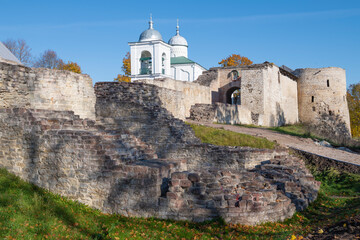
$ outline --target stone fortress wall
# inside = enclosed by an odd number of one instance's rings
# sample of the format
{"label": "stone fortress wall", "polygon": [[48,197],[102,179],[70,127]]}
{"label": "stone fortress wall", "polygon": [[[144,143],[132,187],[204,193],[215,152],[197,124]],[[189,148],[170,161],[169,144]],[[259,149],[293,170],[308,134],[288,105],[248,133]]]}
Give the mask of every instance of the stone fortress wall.
{"label": "stone fortress wall", "polygon": [[[212,68],[201,75],[195,83],[210,87],[211,91],[213,106],[208,106],[201,104],[197,104],[192,106],[190,118],[202,121],[215,122],[231,124],[251,124],[267,126],[279,126],[301,122],[318,126],[326,125],[335,129],[334,138],[338,138],[337,135],[350,135],[350,127],[349,114],[346,97],[346,81],[345,70],[336,67],[322,68],[314,68],[298,69],[292,72],[288,70],[270,63],[266,62],[262,64],[255,64],[248,66],[229,67],[219,68]],[[236,89],[240,89],[241,102],[238,106],[229,104],[229,95]],[[335,124],[341,125],[344,123],[342,130],[336,130]],[[234,79],[232,74],[235,70],[238,74],[238,78]]]}
{"label": "stone fortress wall", "polygon": [[302,122],[309,123],[313,123],[324,114],[341,116],[346,125],[350,130],[350,122],[349,113],[346,95],[346,77],[345,70],[337,67],[331,67],[327,68],[312,68],[298,69],[294,72],[298,77],[299,111],[299,117]]}
{"label": "stone fortress wall", "polygon": [[[196,103],[211,104],[211,95],[209,87],[197,84],[190,82],[175,80],[168,78],[162,79],[149,79],[139,80],[135,81],[154,85],[162,88],[163,94],[158,95],[163,99],[163,102],[167,110],[171,112],[174,116],[180,119],[185,120],[185,118],[190,117],[190,112],[191,106],[195,105]],[[168,88],[170,90],[168,94],[166,93]]]}
{"label": "stone fortress wall", "polygon": [[[65,86],[73,91],[86,88],[87,76],[51,70],[46,70],[43,75],[32,69],[0,63],[1,70],[0,81],[4,89],[2,97],[7,98],[9,104],[0,109],[0,166],[30,182],[108,213],[117,213],[129,216],[155,217],[184,220],[201,221],[222,217],[228,222],[236,223],[255,224],[267,221],[277,221],[290,217],[295,211],[305,209],[308,204],[316,199],[319,183],[315,181],[301,160],[288,155],[285,149],[266,150],[236,147],[221,147],[200,143],[189,126],[179,119],[175,118],[165,107],[163,92],[164,88],[142,83],[97,83],[95,87],[96,105],[88,104],[84,110],[74,114],[74,110],[66,111],[67,105],[55,105],[48,104],[52,96],[56,101],[67,100],[67,93],[55,94],[46,88],[46,83],[42,78],[55,81],[47,86],[54,87]],[[85,119],[76,114],[92,115],[88,113],[95,113],[95,120]],[[89,101],[88,95],[85,94],[78,96],[79,103]],[[40,89],[51,92],[47,97],[39,94]],[[72,86],[62,85],[58,81],[72,82]],[[43,99],[44,105],[38,106],[39,102],[38,98]],[[43,109],[33,109],[34,105]],[[33,82],[45,84],[40,86]]]}
{"label": "stone fortress wall", "polygon": [[4,62],[0,62],[0,75],[1,79],[0,86],[0,107],[4,108],[19,107],[23,108],[44,109],[66,111],[73,111],[83,118],[95,119],[95,96],[92,84],[92,79],[87,75],[77,74],[67,71],[43,69],[39,68],[30,68],[17,64],[12,64]]}
{"label": "stone fortress wall", "polygon": [[[251,124],[267,126],[278,126],[297,123],[299,119],[298,114],[297,82],[295,78],[292,74],[288,74],[274,64],[268,63],[256,64],[249,66],[230,67],[220,68],[213,68],[206,72],[195,82],[202,85],[209,86],[213,95],[212,102],[216,103],[215,114],[215,121],[220,123],[241,124]],[[229,95],[236,89],[240,89],[241,105],[233,105],[229,104]],[[234,79],[232,73],[236,71],[239,78]],[[196,114],[196,105],[191,112],[200,116],[201,113]]]}

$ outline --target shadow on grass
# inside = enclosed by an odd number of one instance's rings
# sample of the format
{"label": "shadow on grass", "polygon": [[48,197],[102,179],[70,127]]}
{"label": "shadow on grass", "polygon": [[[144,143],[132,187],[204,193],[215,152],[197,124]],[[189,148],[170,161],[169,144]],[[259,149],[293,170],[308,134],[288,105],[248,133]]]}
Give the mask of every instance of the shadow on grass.
{"label": "shadow on grass", "polygon": [[9,173],[4,169],[0,169],[0,212],[2,212],[0,219],[3,227],[0,233],[1,237],[19,230],[43,236],[50,234],[59,222],[63,222],[68,228],[76,229],[80,232],[88,236],[94,236],[98,234],[98,229],[90,229],[80,225],[75,215],[84,214],[85,206],[77,202],[70,201],[60,197],[32,184],[27,183],[14,175]]}

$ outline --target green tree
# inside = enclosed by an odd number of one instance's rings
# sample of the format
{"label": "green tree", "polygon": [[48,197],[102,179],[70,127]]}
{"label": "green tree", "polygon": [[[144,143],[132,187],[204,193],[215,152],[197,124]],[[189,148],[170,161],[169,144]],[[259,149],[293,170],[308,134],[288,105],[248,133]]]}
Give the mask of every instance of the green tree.
{"label": "green tree", "polygon": [[233,66],[240,66],[251,65],[253,62],[249,59],[246,57],[242,56],[238,54],[233,54],[222,60],[217,64],[219,64],[224,67]]}
{"label": "green tree", "polygon": [[360,83],[356,83],[358,84],[351,84],[347,92],[347,98],[350,116],[351,132],[353,137],[360,137]]}

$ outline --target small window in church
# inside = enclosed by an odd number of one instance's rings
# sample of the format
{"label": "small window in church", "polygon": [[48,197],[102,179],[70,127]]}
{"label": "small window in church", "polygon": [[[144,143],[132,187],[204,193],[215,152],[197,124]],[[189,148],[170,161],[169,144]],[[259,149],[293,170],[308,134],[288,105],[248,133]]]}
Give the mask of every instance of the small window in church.
{"label": "small window in church", "polygon": [[312,107],[313,111],[316,111],[316,108],[314,107]]}
{"label": "small window in church", "polygon": [[327,87],[330,87],[330,84],[328,79],[327,82]]}
{"label": "small window in church", "polygon": [[311,99],[313,99],[310,101],[314,102],[314,96],[313,95]]}
{"label": "small window in church", "polygon": [[166,72],[165,68],[166,66],[165,67],[166,62],[166,55],[164,52],[162,55],[162,74],[166,74]]}

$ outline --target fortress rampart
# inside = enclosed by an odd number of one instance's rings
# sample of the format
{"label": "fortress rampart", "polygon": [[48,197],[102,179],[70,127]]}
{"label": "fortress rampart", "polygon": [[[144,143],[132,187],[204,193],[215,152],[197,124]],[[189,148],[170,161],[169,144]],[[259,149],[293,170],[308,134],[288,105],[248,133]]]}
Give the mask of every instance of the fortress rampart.
{"label": "fortress rampart", "polygon": [[29,68],[22,65],[0,62],[0,75],[1,79],[0,86],[0,108],[6,108],[19,107],[23,108],[44,109],[64,111],[73,111],[83,118],[95,119],[95,96],[92,84],[92,79],[87,75],[77,74],[67,71],[55,70],[36,68]]}
{"label": "fortress rampart", "polygon": [[[166,109],[172,113],[174,117],[184,120],[190,116],[190,112],[191,106],[195,105],[196,103],[209,104],[211,103],[211,96],[210,87],[204,86],[191,82],[180,81],[167,78],[163,79],[147,79],[135,81],[154,85],[162,88],[165,94],[160,94],[159,97],[163,99],[163,102]],[[170,97],[164,97],[168,95]],[[166,93],[167,91],[170,93]]]}
{"label": "fortress rampart", "polygon": [[[51,70],[35,70],[18,66],[9,67],[0,63],[1,74],[0,82],[5,90],[2,96],[6,97],[8,105],[0,109],[0,166],[28,181],[62,195],[109,213],[117,213],[129,216],[155,217],[173,219],[199,221],[209,220],[221,216],[228,222],[248,224],[282,220],[291,216],[295,211],[304,209],[316,198],[319,185],[306,168],[302,160],[288,155],[287,151],[283,149],[270,150],[235,147],[221,147],[200,143],[189,126],[179,119],[175,118],[165,107],[162,96],[164,90],[157,86],[141,83],[96,83],[95,88],[96,103],[93,110],[90,104],[82,110],[72,106],[73,111],[65,111],[66,105],[49,105],[52,96],[56,101],[70,92],[51,92],[48,87],[61,86],[80,91],[83,95],[76,96],[81,103],[89,100],[86,83],[90,79],[86,76]],[[94,112],[95,120],[85,119],[73,112],[87,116]],[[47,95],[40,95],[40,89],[52,93]],[[39,98],[46,104],[39,106]],[[72,86],[61,85],[65,83],[72,83]],[[19,100],[25,95],[24,101]],[[33,109],[37,106],[43,109]],[[55,82],[45,83],[51,80]]]}

